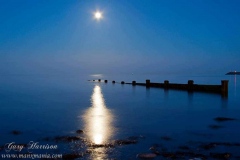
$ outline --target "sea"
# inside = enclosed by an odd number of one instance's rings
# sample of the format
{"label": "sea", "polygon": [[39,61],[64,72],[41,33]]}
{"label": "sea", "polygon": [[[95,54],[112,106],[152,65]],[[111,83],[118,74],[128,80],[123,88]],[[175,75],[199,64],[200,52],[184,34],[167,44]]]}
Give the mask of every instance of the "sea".
{"label": "sea", "polygon": [[[61,75],[57,74],[47,75],[1,75],[0,80],[0,159],[89,159],[96,160],[109,159],[120,160],[148,158],[157,159],[240,159],[240,75],[197,75],[193,76],[183,75],[139,74],[100,74]],[[229,87],[228,97],[224,97],[220,94],[207,93],[155,88],[147,88],[143,86],[133,86],[129,84],[120,84],[121,81],[130,82],[134,81],[144,83],[146,79],[161,83],[165,80],[169,80],[169,83],[178,83],[187,84],[187,80],[194,80],[194,84],[209,84],[220,85],[222,80],[229,80]],[[108,80],[107,84],[103,80]],[[112,83],[113,79],[117,83]]]}

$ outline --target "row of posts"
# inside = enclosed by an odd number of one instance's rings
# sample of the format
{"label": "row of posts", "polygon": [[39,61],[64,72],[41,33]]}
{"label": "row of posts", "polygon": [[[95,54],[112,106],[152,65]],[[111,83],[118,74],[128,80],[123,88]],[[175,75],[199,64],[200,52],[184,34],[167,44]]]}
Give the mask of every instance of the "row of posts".
{"label": "row of posts", "polygon": [[[188,80],[188,86],[190,87],[194,85],[194,81],[192,80]],[[166,80],[164,82],[164,87],[168,88],[169,82],[170,81]],[[146,80],[146,86],[149,87],[150,87],[150,84],[151,86],[150,80]],[[132,81],[135,83],[131,83],[135,85],[136,83],[136,81]]]}
{"label": "row of posts", "polygon": [[[228,80],[222,80],[221,83],[221,90],[222,94],[227,94],[228,92]],[[194,86],[194,81],[192,80],[188,80],[188,83],[189,89],[192,89],[193,84]],[[170,81],[166,80],[164,81],[164,85],[167,89],[168,88],[169,82]],[[150,87],[151,84],[149,79],[147,79],[146,82],[146,87]],[[136,85],[136,81],[132,81],[132,85],[134,86]],[[125,82],[123,81],[121,81],[121,84],[125,84]],[[104,80],[105,83],[109,82],[107,81],[109,80]],[[98,79],[99,83],[101,80],[102,79]],[[114,81],[112,81],[112,83],[117,83]]]}

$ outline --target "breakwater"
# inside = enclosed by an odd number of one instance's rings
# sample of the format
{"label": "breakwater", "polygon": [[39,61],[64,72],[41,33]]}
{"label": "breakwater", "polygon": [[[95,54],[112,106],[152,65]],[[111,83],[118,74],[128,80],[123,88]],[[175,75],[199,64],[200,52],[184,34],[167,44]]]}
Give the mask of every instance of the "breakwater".
{"label": "breakwater", "polygon": [[[199,92],[216,93],[223,95],[221,96],[227,97],[228,95],[228,80],[221,80],[221,84],[219,85],[210,85],[198,84],[194,84],[194,81],[192,80],[187,80],[189,81],[185,84],[173,83],[171,83],[167,80],[164,81],[164,83],[158,83],[152,82],[148,79],[147,78],[146,83],[138,83],[135,81],[133,81],[130,83],[122,81],[120,82],[112,81],[112,83],[131,84],[129,85],[138,86],[145,86],[148,88],[153,87],[157,88],[170,89],[181,90],[185,90],[191,92],[197,91]],[[99,80],[92,80],[95,81],[101,82],[101,79],[97,79]],[[104,80],[105,83],[108,83],[108,80]]]}

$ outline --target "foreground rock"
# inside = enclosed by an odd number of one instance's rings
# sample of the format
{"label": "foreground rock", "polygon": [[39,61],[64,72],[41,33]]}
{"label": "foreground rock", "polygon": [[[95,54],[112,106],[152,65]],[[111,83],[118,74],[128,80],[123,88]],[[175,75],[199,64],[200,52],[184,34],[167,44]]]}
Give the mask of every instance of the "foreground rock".
{"label": "foreground rock", "polygon": [[77,134],[81,134],[84,133],[83,130],[77,130],[76,132]]}
{"label": "foreground rock", "polygon": [[217,125],[209,125],[209,128],[217,130],[215,129],[225,128],[223,126]]}
{"label": "foreground rock", "polygon": [[15,135],[19,135],[23,133],[22,132],[17,130],[13,130],[12,132],[11,130],[11,134]]}
{"label": "foreground rock", "polygon": [[130,137],[126,139],[124,139],[116,140],[110,143],[101,144],[89,143],[88,146],[92,148],[110,148],[121,145],[126,145],[135,144],[139,141],[135,140],[138,138],[134,137]]}
{"label": "foreground rock", "polygon": [[138,154],[137,157],[137,158],[144,159],[152,159],[156,157],[157,155],[153,153],[140,153],[142,154]]}
{"label": "foreground rock", "polygon": [[205,150],[215,149],[213,148],[220,146],[235,147],[240,147],[240,143],[236,143],[222,142],[210,142],[212,143],[203,144],[198,147],[201,148]]}
{"label": "foreground rock", "polygon": [[122,145],[135,144],[139,141],[135,140],[125,139],[127,140],[116,140],[114,143],[117,145]]}
{"label": "foreground rock", "polygon": [[220,122],[228,121],[237,120],[233,118],[221,117],[217,117],[215,118],[214,119],[214,120]]}
{"label": "foreground rock", "polygon": [[83,140],[82,138],[75,136],[58,136],[53,139],[57,142],[61,141],[65,142],[69,142]]}
{"label": "foreground rock", "polygon": [[167,141],[171,141],[173,139],[170,137],[166,136],[162,136],[161,139]]}
{"label": "foreground rock", "polygon": [[4,148],[4,146],[0,146],[0,153]]}
{"label": "foreground rock", "polygon": [[210,155],[212,158],[221,159],[228,159],[232,156],[231,155],[230,153],[210,153]]}
{"label": "foreground rock", "polygon": [[114,147],[114,144],[113,144],[107,143],[109,144],[90,144],[89,147],[94,148],[109,148]]}

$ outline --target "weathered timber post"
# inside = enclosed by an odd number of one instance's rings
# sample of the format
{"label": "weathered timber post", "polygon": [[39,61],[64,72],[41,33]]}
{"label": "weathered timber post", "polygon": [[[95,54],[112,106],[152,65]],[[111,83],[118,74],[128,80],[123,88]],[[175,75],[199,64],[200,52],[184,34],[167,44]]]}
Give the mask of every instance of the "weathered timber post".
{"label": "weathered timber post", "polygon": [[194,83],[194,81],[192,80],[188,80],[188,85],[193,85]]}
{"label": "weathered timber post", "polygon": [[132,85],[135,86],[136,85],[136,81],[132,81]]}
{"label": "weathered timber post", "polygon": [[109,81],[107,80],[103,81],[106,83]]}
{"label": "weathered timber post", "polygon": [[222,94],[224,97],[228,96],[228,82],[230,81],[226,80],[222,80],[221,83],[221,90]]}
{"label": "weathered timber post", "polygon": [[193,87],[194,81],[192,80],[188,80],[188,89],[189,91],[193,91]]}
{"label": "weathered timber post", "polygon": [[102,79],[98,79],[99,83],[101,80]]}
{"label": "weathered timber post", "polygon": [[112,82],[113,83],[115,83],[114,79]]}
{"label": "weathered timber post", "polygon": [[146,87],[150,87],[150,80],[148,78],[146,81]]}
{"label": "weathered timber post", "polygon": [[169,84],[169,82],[170,81],[166,80],[164,82],[164,88],[167,89]]}
{"label": "weathered timber post", "polygon": [[125,82],[123,81],[121,81],[121,84],[125,84]]}

